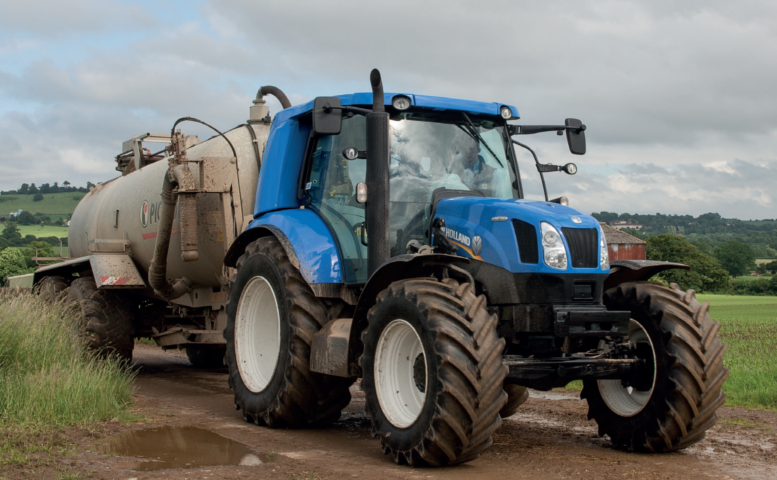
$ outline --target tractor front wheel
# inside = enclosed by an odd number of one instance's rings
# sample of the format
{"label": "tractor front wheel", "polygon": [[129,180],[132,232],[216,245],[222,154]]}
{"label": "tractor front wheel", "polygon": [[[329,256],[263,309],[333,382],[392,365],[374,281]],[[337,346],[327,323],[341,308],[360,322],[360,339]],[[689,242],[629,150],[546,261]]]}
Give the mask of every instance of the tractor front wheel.
{"label": "tractor front wheel", "polygon": [[685,448],[703,439],[706,431],[716,423],[716,410],[724,404],[725,396],[721,389],[729,371],[723,367],[722,358],[727,347],[718,339],[719,323],[713,322],[708,314],[708,304],[699,304],[692,289],[684,293],[675,283],[669,288],[657,282],[629,282],[609,290],[604,294],[604,302],[609,310],[630,311],[629,342],[634,344],[637,356],[646,359],[648,367],[644,377],[625,384],[620,380],[586,380],[581,395],[589,404],[589,419],[596,419],[601,436],[608,435],[616,447],[632,451],[655,452],[668,452]]}
{"label": "tractor front wheel", "polygon": [[431,278],[398,281],[379,294],[376,303],[368,314],[369,327],[363,332],[364,353],[360,360],[363,373],[362,388],[365,392],[366,408],[371,420],[374,434],[379,436],[384,453],[393,455],[395,462],[416,466],[429,465],[436,466],[456,464],[471,461],[492,444],[492,433],[501,425],[500,410],[508,399],[502,387],[508,369],[501,363],[505,340],[498,337],[496,329],[497,318],[487,312],[485,296],[476,296],[472,285],[449,279],[438,281]]}

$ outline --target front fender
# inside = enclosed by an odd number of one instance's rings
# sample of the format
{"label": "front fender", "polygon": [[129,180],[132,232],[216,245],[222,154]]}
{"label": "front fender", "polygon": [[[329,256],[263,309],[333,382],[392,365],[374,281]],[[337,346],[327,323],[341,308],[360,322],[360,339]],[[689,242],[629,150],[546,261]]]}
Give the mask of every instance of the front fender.
{"label": "front fender", "polygon": [[361,333],[367,326],[367,313],[374,304],[379,293],[387,288],[394,282],[399,280],[429,276],[437,269],[455,263],[470,263],[468,258],[452,255],[434,254],[426,255],[400,255],[392,258],[379,267],[373,274],[365,285],[359,298],[352,321],[348,344],[349,348],[348,363],[351,376],[360,376],[360,368],[357,360],[364,350],[361,341]]}
{"label": "front fender", "polygon": [[604,282],[604,291],[618,286],[623,283],[647,280],[656,274],[669,269],[677,269],[690,270],[691,267],[683,264],[670,262],[643,260],[618,260],[610,263],[610,273]]}

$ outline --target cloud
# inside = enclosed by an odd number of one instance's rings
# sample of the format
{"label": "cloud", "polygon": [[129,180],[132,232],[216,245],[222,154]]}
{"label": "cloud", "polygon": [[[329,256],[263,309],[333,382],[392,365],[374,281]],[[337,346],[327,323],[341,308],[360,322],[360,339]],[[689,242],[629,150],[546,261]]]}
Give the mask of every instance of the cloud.
{"label": "cloud", "polygon": [[[0,23],[0,189],[10,189],[29,181],[104,181],[114,176],[113,161],[121,142],[140,132],[166,132],[177,118],[191,114],[224,130],[245,121],[252,97],[261,85],[277,85],[297,104],[318,96],[369,90],[368,75],[373,66],[381,69],[387,90],[512,103],[521,111],[523,124],[551,124],[575,116],[587,124],[588,155],[571,159],[564,141],[552,134],[523,137],[546,163],[578,162],[581,172],[572,178],[562,174],[547,176],[551,196],[567,193],[575,204],[588,211],[628,209],[633,212],[698,213],[717,211],[727,216],[773,218],[776,197],[764,179],[774,178],[777,134],[772,117],[777,108],[777,63],[768,60],[777,57],[777,3],[751,1],[601,1],[516,3],[505,0],[474,5],[463,0],[416,2],[397,0],[390,7],[352,0],[281,2],[230,1],[164,4],[86,1],[3,4]],[[522,169],[528,194],[542,195],[536,171],[529,163]],[[208,139],[210,132],[194,125],[184,125],[184,130]],[[273,113],[281,107],[274,99],[268,99]]]}

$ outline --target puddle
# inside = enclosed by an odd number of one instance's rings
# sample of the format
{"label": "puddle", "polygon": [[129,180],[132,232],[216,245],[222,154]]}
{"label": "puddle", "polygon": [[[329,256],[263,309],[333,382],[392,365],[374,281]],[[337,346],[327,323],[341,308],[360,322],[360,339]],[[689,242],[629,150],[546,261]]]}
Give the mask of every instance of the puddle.
{"label": "puddle", "polygon": [[145,471],[175,468],[187,469],[221,465],[259,465],[270,460],[266,457],[256,454],[245,445],[204,429],[193,427],[162,427],[158,428],[127,432],[111,439],[108,444],[103,445],[101,453],[132,457],[138,457],[142,459],[131,468],[136,470]]}

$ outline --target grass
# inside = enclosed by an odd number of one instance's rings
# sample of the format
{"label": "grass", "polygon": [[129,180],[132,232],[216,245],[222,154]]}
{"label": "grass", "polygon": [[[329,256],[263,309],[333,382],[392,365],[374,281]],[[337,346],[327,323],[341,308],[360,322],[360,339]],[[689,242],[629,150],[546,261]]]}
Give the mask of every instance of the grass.
{"label": "grass", "polygon": [[738,281],[752,281],[762,279],[771,279],[772,277],[771,275],[765,274],[767,275],[759,276],[745,276],[733,277]]}
{"label": "grass", "polygon": [[34,195],[0,195],[0,215],[6,216],[11,212],[15,212],[20,209],[29,211],[32,213],[42,213],[50,216],[54,215],[65,216],[72,213],[80,200],[87,193],[79,192],[65,192],[67,193],[43,194],[43,200],[37,201],[33,201]]}
{"label": "grass", "polygon": [[[68,227],[61,226],[39,225],[17,225],[19,232],[23,237],[27,235],[33,235],[37,237],[46,237],[53,236],[59,238],[66,238],[68,235]],[[5,225],[0,224],[0,233],[5,229]]]}
{"label": "grass", "polygon": [[728,350],[724,357],[724,364],[730,371],[730,375],[723,387],[727,397],[727,404],[751,408],[777,409],[777,361],[773,358],[777,348],[777,296],[749,296],[697,295],[700,301],[710,303],[710,314],[713,320],[721,322],[720,338],[727,345]]}
{"label": "grass", "polygon": [[127,410],[131,402],[133,373],[124,368],[116,359],[99,360],[88,352],[76,329],[77,320],[62,304],[49,305],[39,297],[28,294],[0,294],[0,397],[0,465],[25,466],[46,466],[52,455],[61,455],[69,446],[58,437],[58,431],[68,427],[87,428],[96,422],[115,419],[121,421],[133,420]]}
{"label": "grass", "polygon": [[755,260],[757,265],[763,264],[765,263],[769,263],[775,260],[776,259],[766,259],[760,258]]}

